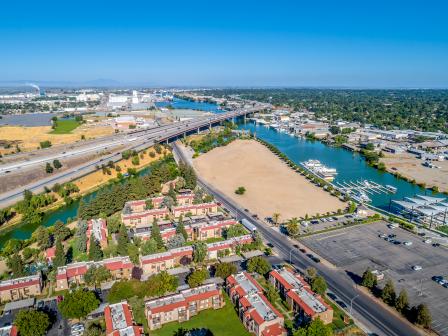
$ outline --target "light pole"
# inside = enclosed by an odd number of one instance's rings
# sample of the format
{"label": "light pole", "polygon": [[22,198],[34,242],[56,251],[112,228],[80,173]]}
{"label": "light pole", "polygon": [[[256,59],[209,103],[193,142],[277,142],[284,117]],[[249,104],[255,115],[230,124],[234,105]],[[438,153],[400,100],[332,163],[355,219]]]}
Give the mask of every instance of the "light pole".
{"label": "light pole", "polygon": [[292,254],[293,248],[291,248],[289,254],[289,263],[292,264]]}
{"label": "light pole", "polygon": [[360,295],[358,294],[354,296],[350,301],[350,315],[352,315],[352,309],[353,301]]}

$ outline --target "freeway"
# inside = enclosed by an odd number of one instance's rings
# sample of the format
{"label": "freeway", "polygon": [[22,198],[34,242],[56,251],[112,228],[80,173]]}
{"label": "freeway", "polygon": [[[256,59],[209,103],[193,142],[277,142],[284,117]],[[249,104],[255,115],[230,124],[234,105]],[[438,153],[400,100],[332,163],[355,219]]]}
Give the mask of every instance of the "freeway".
{"label": "freeway", "polygon": [[[352,303],[351,315],[372,333],[379,335],[402,336],[402,335],[411,336],[423,335],[416,328],[402,318],[390,313],[387,308],[378,303],[355,286],[352,279],[342,271],[338,270],[332,269],[320,263],[313,262],[295,247],[293,243],[290,239],[275,229],[269,227],[259,220],[254,219],[251,214],[243,209],[233,201],[218,190],[204,181],[199,175],[198,178],[198,184],[215,197],[216,200],[233,213],[238,220],[245,219],[255,225],[258,231],[266,241],[270,242],[279,253],[285,262],[292,261],[297,269],[304,273],[307,267],[313,267],[317,269],[320,274],[325,277],[329,289],[335,294],[348,306]],[[174,154],[177,159],[191,164],[191,159],[187,157],[183,151],[175,144],[174,147]]]}
{"label": "freeway", "polygon": [[[267,108],[266,104],[260,104],[252,107],[219,114],[207,117],[202,117],[155,128],[150,129],[133,134],[131,138],[125,138],[128,145],[127,149],[140,151],[155,144],[170,140],[192,131],[198,130],[204,127],[211,127],[225,120],[249,114]],[[109,161],[118,162],[121,158],[121,151],[117,151],[101,157],[71,168],[68,170],[54,174],[45,178],[17,188],[4,193],[0,195],[0,208],[14,204],[22,198],[24,190],[29,190],[35,193],[44,191],[45,186],[50,188],[57,183],[62,184],[83,176],[97,170],[97,167]],[[51,161],[48,157],[36,159],[38,164]],[[24,169],[26,166],[20,165],[14,169]]]}

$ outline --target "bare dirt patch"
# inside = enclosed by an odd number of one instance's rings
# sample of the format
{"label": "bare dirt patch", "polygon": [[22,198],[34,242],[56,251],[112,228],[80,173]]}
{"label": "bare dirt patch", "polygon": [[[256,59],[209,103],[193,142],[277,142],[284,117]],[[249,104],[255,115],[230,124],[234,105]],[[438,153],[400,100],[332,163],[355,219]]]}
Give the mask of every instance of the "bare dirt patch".
{"label": "bare dirt patch", "polygon": [[[261,217],[270,217],[274,213],[279,213],[282,221],[295,217],[302,217],[306,215],[320,214],[345,208],[346,204],[311,183],[302,176],[292,170],[274,155],[264,146],[253,140],[237,140],[226,146],[217,148],[194,159],[194,165],[200,175],[208,182],[224,192],[227,196]],[[246,191],[243,195],[236,195],[235,190],[240,186],[245,187]]]}

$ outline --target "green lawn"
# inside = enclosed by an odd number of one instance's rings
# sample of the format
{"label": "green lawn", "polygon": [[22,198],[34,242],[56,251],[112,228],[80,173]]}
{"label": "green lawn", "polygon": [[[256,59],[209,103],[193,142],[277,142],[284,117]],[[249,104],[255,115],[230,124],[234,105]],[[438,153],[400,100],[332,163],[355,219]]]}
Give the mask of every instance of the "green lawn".
{"label": "green lawn", "polygon": [[164,325],[161,329],[151,331],[151,336],[170,336],[181,327],[185,329],[200,328],[207,328],[212,332],[214,336],[248,336],[250,335],[244,327],[238,317],[231,302],[226,294],[224,292],[225,303],[224,307],[218,310],[214,310],[212,309],[203,311],[186,322],[180,323],[175,322]]}
{"label": "green lawn", "polygon": [[50,133],[55,134],[67,134],[69,133],[80,125],[81,124],[77,121],[73,119],[69,119],[63,120],[58,119],[56,125],[55,129]]}

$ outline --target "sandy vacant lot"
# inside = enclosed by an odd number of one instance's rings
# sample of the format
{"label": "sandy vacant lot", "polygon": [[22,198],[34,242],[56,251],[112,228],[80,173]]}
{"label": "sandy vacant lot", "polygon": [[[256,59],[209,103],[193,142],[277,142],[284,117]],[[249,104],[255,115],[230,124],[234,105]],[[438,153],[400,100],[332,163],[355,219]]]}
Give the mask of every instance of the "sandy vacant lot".
{"label": "sandy vacant lot", "polygon": [[380,161],[384,162],[388,170],[392,172],[395,171],[408,178],[416,180],[417,183],[425,183],[427,187],[437,186],[440,191],[448,191],[448,161],[435,162],[433,164],[441,168],[435,169],[422,166],[422,160],[415,158],[415,156],[409,153],[395,154],[385,153],[385,157]]}
{"label": "sandy vacant lot", "polygon": [[[194,165],[198,172],[205,180],[218,188],[231,198],[252,212],[256,213],[262,218],[269,216],[278,212],[281,216],[280,220],[284,221],[290,218],[326,212],[344,208],[345,204],[312,184],[299,174],[294,172],[265,147],[254,140],[237,140],[226,146],[215,149],[194,159]],[[245,194],[241,196],[233,193],[238,186],[243,186],[247,189]]]}
{"label": "sandy vacant lot", "polygon": [[[49,126],[25,127],[17,126],[4,126],[0,127],[0,140],[4,140],[12,142],[19,145],[23,151],[39,149],[40,142],[48,140],[54,145],[72,143],[81,140],[81,135],[84,135],[86,139],[95,138],[113,134],[114,132],[113,128],[108,126],[103,126],[91,127],[87,125],[81,125],[69,134],[51,134],[52,128]],[[3,154],[15,150],[15,145],[10,150],[1,148],[0,151]]]}

